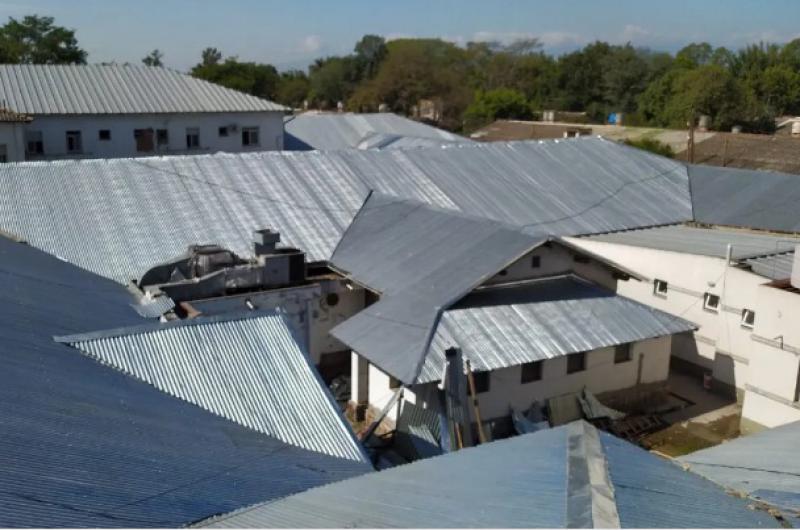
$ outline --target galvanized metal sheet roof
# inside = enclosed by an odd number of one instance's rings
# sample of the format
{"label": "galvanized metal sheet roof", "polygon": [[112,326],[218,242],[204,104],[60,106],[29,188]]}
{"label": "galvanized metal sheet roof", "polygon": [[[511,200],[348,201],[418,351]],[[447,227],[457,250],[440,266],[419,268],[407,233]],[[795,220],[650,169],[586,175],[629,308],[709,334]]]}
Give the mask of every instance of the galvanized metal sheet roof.
{"label": "galvanized metal sheet roof", "polygon": [[696,221],[709,224],[725,225],[791,232],[800,232],[800,218],[797,206],[800,202],[800,176],[792,174],[696,165],[688,165],[688,171],[690,179],[694,217]]}
{"label": "galvanized metal sheet roof", "polygon": [[372,468],[361,462],[298,448],[210,413],[105,366],[54,340],[53,336],[144,322],[131,307],[131,298],[125,287],[77,268],[33,248],[0,237],[0,417],[0,526],[69,527],[177,527],[200,519],[366,472]]}
{"label": "galvanized metal sheet roof", "polygon": [[101,65],[8,64],[0,66],[0,93],[8,106],[18,112],[35,115],[92,114],[116,114],[283,111],[288,109],[279,104],[189,76],[167,68],[130,65]]}
{"label": "galvanized metal sheet roof", "polygon": [[540,243],[542,239],[533,237],[494,221],[469,217],[462,214],[433,207],[414,201],[398,199],[375,193],[368,198],[341,240],[331,259],[332,263],[357,281],[382,293],[381,301],[368,307],[333,329],[334,336],[381,368],[402,381],[412,384],[419,374],[440,310],[455,302],[474,287]]}
{"label": "galvanized metal sheet roof", "polygon": [[726,487],[791,512],[795,515],[800,511],[800,463],[797,458],[797,444],[800,437],[800,422],[795,422],[729,441],[720,445],[688,454],[679,458],[690,470]]}
{"label": "galvanized metal sheet roof", "polygon": [[536,281],[524,286],[488,288],[473,292],[443,313],[419,379],[423,382],[440,380],[445,348],[458,346],[475,371],[484,371],[518,365],[528,362],[550,359],[576,352],[586,351],[693,330],[695,326],[689,322],[636,302],[573,276],[565,276]]}
{"label": "galvanized metal sheet roof", "polygon": [[740,262],[748,267],[755,273],[774,280],[790,278],[794,262],[795,252],[784,252],[775,254],[759,256],[745,259]]}
{"label": "galvanized metal sheet roof", "polygon": [[721,488],[631,444],[614,438],[581,421],[564,426],[486,444],[328,485],[273,502],[265,503],[200,523],[204,526],[231,528],[250,527],[431,527],[436,528],[459,527],[678,527],[779,527],[778,522],[766,513],[748,509],[746,501],[727,495]]}
{"label": "galvanized metal sheet roof", "polygon": [[757,233],[721,228],[706,229],[682,225],[665,226],[630,230],[586,236],[593,241],[597,241],[677,252],[725,258],[728,244],[732,245],[732,258],[737,259],[758,255],[769,254],[791,250],[800,243],[800,237],[788,235]]}
{"label": "galvanized metal sheet roof", "polygon": [[472,143],[470,139],[391,113],[368,113],[364,114],[342,113],[305,113],[285,118],[285,148],[289,150],[306,150],[375,149],[418,147],[431,147],[452,143]]}
{"label": "galvanized metal sheet roof", "polygon": [[67,343],[101,362],[150,384],[163,391],[244,426],[299,447],[346,459],[368,461],[364,453],[309,360],[310,356],[301,349],[284,318],[279,313],[266,313],[259,316],[239,316],[200,318],[180,322],[61,337],[56,340]]}
{"label": "galvanized metal sheet roof", "polygon": [[285,243],[306,250],[311,259],[327,259],[370,189],[520,226],[532,234],[582,234],[685,221],[691,217],[686,167],[669,160],[594,137],[567,141],[461,145],[444,148],[379,151],[226,154],[128,159],[10,163],[0,166],[0,229],[21,236],[32,244],[88,270],[125,283],[197,243],[219,243],[242,255],[250,255],[252,230],[269,227],[279,230]]}

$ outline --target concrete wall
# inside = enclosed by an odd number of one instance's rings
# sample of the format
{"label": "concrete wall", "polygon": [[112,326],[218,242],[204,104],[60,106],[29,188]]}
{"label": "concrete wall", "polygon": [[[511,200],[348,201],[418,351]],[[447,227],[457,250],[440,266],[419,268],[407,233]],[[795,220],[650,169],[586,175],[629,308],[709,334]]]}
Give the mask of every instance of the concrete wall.
{"label": "concrete wall", "polygon": [[[37,159],[70,158],[105,158],[177,154],[189,152],[200,153],[281,150],[283,146],[283,114],[279,112],[245,112],[241,113],[219,113],[112,115],[34,116],[33,122],[25,126],[27,131],[41,131],[44,145],[44,156]],[[134,129],[154,129],[154,144],[156,129],[167,129],[169,145],[148,152],[137,152]],[[66,131],[81,130],[82,154],[67,154]],[[246,147],[242,145],[242,131],[243,127],[259,127],[259,146]],[[187,152],[186,135],[187,128],[198,128],[200,132],[200,148]],[[219,127],[238,126],[236,131],[230,131],[226,137],[219,136]],[[110,130],[111,140],[99,140],[99,130]]]}
{"label": "concrete wall", "polygon": [[[648,281],[619,282],[618,290],[620,294],[695,323],[700,327],[692,338],[678,337],[673,341],[673,355],[702,368],[713,372],[713,376],[722,383],[743,392],[749,377],[749,364],[753,354],[752,330],[742,326],[742,308],[756,310],[756,325],[766,317],[757,309],[756,294],[758,286],[768,281],[762,277],[735,267],[726,267],[725,259],[608,243],[579,238],[569,238],[571,242],[627,267],[646,277]],[[720,296],[720,308],[717,313],[704,309],[703,295],[707,292]],[[669,282],[666,296],[655,294],[652,281],[657,278]]]}
{"label": "concrete wall", "polygon": [[[23,131],[26,124],[9,122],[0,122],[0,146],[4,146],[7,162],[24,161],[25,148]],[[0,148],[0,153],[4,150]]]}

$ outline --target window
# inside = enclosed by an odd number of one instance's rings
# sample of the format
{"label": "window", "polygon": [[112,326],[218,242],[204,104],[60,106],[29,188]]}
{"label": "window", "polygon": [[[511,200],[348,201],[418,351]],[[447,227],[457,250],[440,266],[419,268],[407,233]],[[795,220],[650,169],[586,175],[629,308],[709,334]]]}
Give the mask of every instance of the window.
{"label": "window", "polygon": [[66,147],[67,153],[82,153],[81,131],[66,131]]}
{"label": "window", "polygon": [[632,348],[630,343],[615,346],[614,357],[614,363],[617,364],[623,363],[632,360]]}
{"label": "window", "polygon": [[389,385],[390,389],[395,389],[400,388],[401,384],[400,380],[395,378],[391,376],[389,376]]}
{"label": "window", "polygon": [[476,394],[488,392],[490,388],[490,372],[487,371],[483,372],[477,372],[472,374],[475,387]]}
{"label": "window", "polygon": [[160,148],[168,145],[169,141],[168,130],[166,129],[156,129],[156,138],[157,146]]}
{"label": "window", "polygon": [[541,266],[541,257],[539,256],[532,256],[531,259],[531,267],[534,268],[540,268]]}
{"label": "window", "polygon": [[704,293],[704,300],[703,305],[704,309],[714,312],[718,312],[719,308],[720,300],[719,296],[709,293]]}
{"label": "window", "polygon": [[259,146],[259,129],[256,127],[243,127],[242,130],[242,146]]}
{"label": "window", "polygon": [[666,296],[668,291],[668,282],[658,279],[654,279],[654,294],[661,296]]}
{"label": "window", "polygon": [[5,144],[0,144],[0,163],[4,163],[7,162],[7,145]]}
{"label": "window", "polygon": [[200,149],[200,134],[198,128],[186,128],[186,145],[187,149]]}
{"label": "window", "polygon": [[136,148],[137,152],[153,152],[154,146],[153,129],[134,129],[134,136],[136,143]]}
{"label": "window", "polygon": [[741,326],[745,328],[752,329],[754,328],[755,312],[752,310],[746,308],[742,310],[741,321]]}
{"label": "window", "polygon": [[98,135],[98,139],[101,141],[107,141],[111,140],[111,134],[110,130],[106,129],[102,129],[104,130],[99,130]]}
{"label": "window", "polygon": [[26,151],[28,155],[44,155],[42,132],[40,131],[26,131]]}
{"label": "window", "polygon": [[586,352],[578,352],[567,355],[567,374],[570,374],[583,371],[585,370],[586,358]]}
{"label": "window", "polygon": [[542,369],[543,361],[535,361],[533,362],[526,363],[521,366],[521,383],[526,383],[531,382],[538,381],[542,379]]}
{"label": "window", "polygon": [[227,137],[228,135],[228,127],[223,126],[218,128],[218,133],[219,137]]}

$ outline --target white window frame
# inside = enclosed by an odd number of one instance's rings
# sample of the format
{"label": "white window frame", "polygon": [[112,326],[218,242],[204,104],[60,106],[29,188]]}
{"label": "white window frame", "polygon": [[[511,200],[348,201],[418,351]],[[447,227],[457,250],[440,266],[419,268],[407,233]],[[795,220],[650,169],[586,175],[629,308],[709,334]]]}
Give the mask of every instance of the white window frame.
{"label": "white window frame", "polygon": [[[703,309],[716,313],[718,313],[720,308],[721,302],[721,298],[717,295],[713,293],[707,292],[703,294]],[[715,297],[717,302],[713,305],[709,303],[713,296]]]}
{"label": "white window frame", "polygon": [[[82,136],[82,132],[79,130],[69,130],[65,132],[66,150],[67,154],[83,154]],[[73,147],[74,148],[70,149],[70,138],[74,139],[73,140]]]}
{"label": "white window frame", "polygon": [[[741,327],[752,330],[753,328],[754,330],[755,311],[750,309],[744,308],[741,315]],[[748,322],[748,317],[750,317],[751,322]]]}
{"label": "white window frame", "polygon": [[[260,127],[242,127],[242,147],[260,147]],[[252,141],[253,134],[255,134],[255,142]]]}
{"label": "white window frame", "polygon": [[668,285],[669,285],[667,281],[656,278],[653,281],[653,294],[659,296],[666,297],[668,292]]}

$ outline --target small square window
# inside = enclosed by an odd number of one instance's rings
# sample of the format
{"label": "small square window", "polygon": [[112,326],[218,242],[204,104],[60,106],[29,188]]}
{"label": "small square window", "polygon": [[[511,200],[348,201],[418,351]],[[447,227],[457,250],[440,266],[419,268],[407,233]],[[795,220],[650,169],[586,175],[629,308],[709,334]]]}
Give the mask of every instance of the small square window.
{"label": "small square window", "polygon": [[157,129],[156,132],[157,144],[159,147],[163,146],[167,146],[169,142],[168,129]]}
{"label": "small square window", "polygon": [[614,357],[614,363],[617,364],[623,363],[632,360],[632,348],[630,343],[615,346]]}
{"label": "small square window", "polygon": [[490,387],[490,372],[486,371],[482,372],[475,372],[472,374],[476,393],[484,393],[489,391]]}
{"label": "small square window", "polygon": [[259,127],[244,127],[242,130],[242,146],[259,146]]}
{"label": "small square window", "polygon": [[389,381],[389,385],[390,389],[395,389],[400,388],[401,384],[400,380],[394,377],[390,376]]}
{"label": "small square window", "polygon": [[752,310],[746,308],[742,310],[741,321],[741,326],[748,329],[754,329],[755,312]]}
{"label": "small square window", "polygon": [[658,279],[654,279],[653,284],[653,291],[655,295],[666,296],[668,291],[668,282]]}
{"label": "small square window", "polygon": [[531,259],[531,267],[534,268],[540,268],[541,266],[541,257],[539,256],[532,256]]}
{"label": "small square window", "polygon": [[218,135],[221,137],[227,137],[228,135],[228,127],[219,127],[218,130]]}
{"label": "small square window", "polygon": [[586,369],[586,352],[578,352],[567,355],[567,374],[570,374],[583,371]]}
{"label": "small square window", "polygon": [[719,296],[711,293],[704,293],[704,300],[703,305],[704,309],[714,312],[718,312],[719,310],[720,299]]}
{"label": "small square window", "polygon": [[103,130],[99,130],[98,135],[99,140],[103,141],[107,141],[111,140],[111,134],[110,130],[105,129]]}
{"label": "small square window", "polygon": [[521,366],[521,383],[526,383],[530,382],[542,380],[542,369],[543,361],[535,361],[533,362],[526,363]]}

